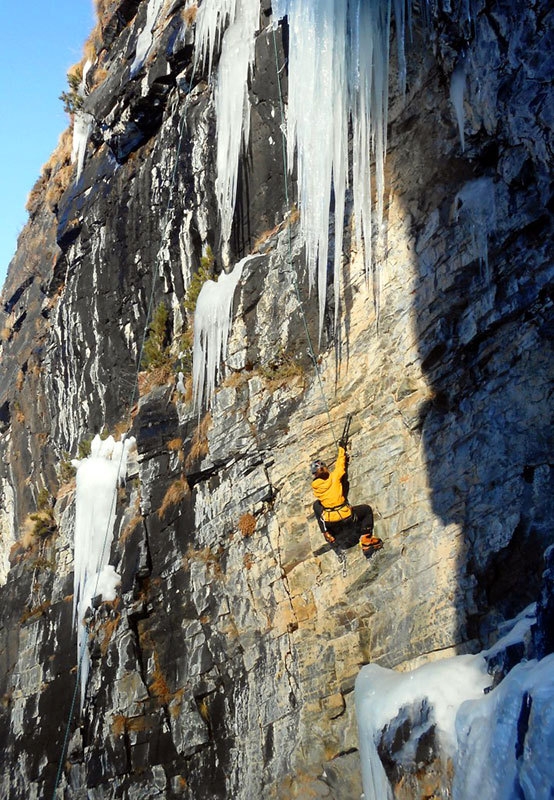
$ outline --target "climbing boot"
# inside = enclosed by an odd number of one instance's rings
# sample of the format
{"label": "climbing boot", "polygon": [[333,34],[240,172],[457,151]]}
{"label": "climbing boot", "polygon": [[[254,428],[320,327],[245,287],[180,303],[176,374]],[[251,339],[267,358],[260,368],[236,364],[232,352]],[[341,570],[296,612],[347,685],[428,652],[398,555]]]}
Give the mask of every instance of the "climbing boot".
{"label": "climbing boot", "polygon": [[360,545],[362,549],[364,556],[368,558],[376,551],[383,547],[383,543],[379,538],[375,537],[370,534],[366,533],[360,537]]}

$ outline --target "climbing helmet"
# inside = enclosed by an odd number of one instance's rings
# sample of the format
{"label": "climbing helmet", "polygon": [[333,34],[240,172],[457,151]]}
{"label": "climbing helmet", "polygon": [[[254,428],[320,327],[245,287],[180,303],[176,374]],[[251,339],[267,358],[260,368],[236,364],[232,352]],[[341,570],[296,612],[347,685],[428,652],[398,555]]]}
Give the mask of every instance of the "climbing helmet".
{"label": "climbing helmet", "polygon": [[311,473],[314,477],[316,475],[320,468],[327,468],[325,463],[321,460],[316,460],[311,463]]}

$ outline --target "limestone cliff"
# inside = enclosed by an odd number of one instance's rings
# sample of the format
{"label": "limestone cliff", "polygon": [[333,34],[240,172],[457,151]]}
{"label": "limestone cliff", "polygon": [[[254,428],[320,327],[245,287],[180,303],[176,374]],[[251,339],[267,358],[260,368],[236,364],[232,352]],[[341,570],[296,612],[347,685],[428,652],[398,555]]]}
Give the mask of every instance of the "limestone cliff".
{"label": "limestone cliff", "polygon": [[[405,668],[426,658],[479,650],[499,625],[540,596],[544,549],[553,542],[553,470],[552,47],[553,13],[545,0],[523,10],[515,3],[433,3],[414,9],[405,97],[391,84],[383,226],[373,249],[380,295],[376,304],[352,230],[351,205],[347,207],[339,321],[331,276],[319,349],[317,297],[310,293],[293,189],[284,188],[279,87],[287,97],[288,24],[271,29],[269,3],[262,1],[250,84],[250,138],[241,159],[231,241],[222,242],[216,190],[214,75],[195,61],[196,8],[192,3],[115,0],[101,4],[82,77],[73,167],[64,141],[32,192],[30,215],[2,293],[0,360],[0,531],[3,555],[0,634],[0,745],[4,767],[0,795],[9,798],[61,798],[357,798],[362,793],[352,687],[363,663]],[[94,433],[134,434],[138,453],[118,501],[116,531],[110,561],[122,577],[118,597],[88,613],[91,669],[82,711],[71,706],[77,666],[72,614],[75,487],[70,462]],[[210,249],[218,272],[249,254],[236,295],[228,356],[210,410],[199,418],[188,395],[175,389],[176,375],[189,365],[191,311],[184,304],[191,281]],[[357,546],[345,550],[345,564],[324,544],[312,516],[309,462],[319,454],[331,462],[345,414],[353,413],[350,501],[371,503],[385,548],[366,562]],[[166,331],[174,367],[160,376],[160,370],[142,371],[135,391],[145,329],[162,300],[170,312]],[[465,77],[464,150],[450,96],[454,70]]]}

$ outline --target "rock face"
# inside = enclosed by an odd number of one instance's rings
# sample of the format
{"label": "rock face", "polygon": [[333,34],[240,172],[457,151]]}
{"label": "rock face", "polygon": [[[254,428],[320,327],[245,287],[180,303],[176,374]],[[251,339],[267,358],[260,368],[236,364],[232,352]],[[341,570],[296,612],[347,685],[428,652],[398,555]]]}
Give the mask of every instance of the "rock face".
{"label": "rock face", "polygon": [[[184,362],[180,337],[189,320],[182,299],[209,245],[221,270],[223,257],[215,192],[215,128],[211,82],[199,67],[194,72],[195,9],[182,1],[165,4],[143,63],[136,60],[151,1],[103,3],[93,66],[86,72],[83,111],[91,125],[82,168],[56,200],[34,205],[2,294],[0,417],[0,530],[4,559],[0,630],[0,745],[4,766],[0,795],[9,799],[50,797],[56,784],[66,798],[359,798],[361,786],[352,690],[359,667],[369,662],[406,668],[418,658],[479,650],[499,624],[541,596],[540,656],[552,651],[552,580],[541,583],[544,550],[553,542],[553,454],[552,63],[552,12],[545,0],[522,12],[516,4],[474,4],[472,16],[445,3],[433,8],[428,30],[416,16],[408,61],[407,96],[390,98],[385,221],[376,248],[379,305],[368,290],[360,252],[346,248],[339,329],[328,319],[315,364],[309,349],[317,344],[317,299],[310,294],[295,218],[286,204],[282,166],[279,99],[269,7],[263,2],[250,93],[253,107],[249,151],[242,157],[230,261],[252,252],[237,292],[227,363],[209,412],[199,415],[185,395],[142,378],[140,400],[135,387],[146,322],[161,300],[169,307],[176,373]],[[111,603],[100,603],[88,616],[91,670],[82,712],[71,703],[76,676],[71,594],[75,496],[68,463],[83,442],[103,430],[132,430],[139,446],[136,472],[121,492],[111,561],[121,576],[120,595]],[[340,559],[324,544],[311,514],[309,463],[318,454],[331,461],[345,415],[353,413],[350,501],[371,503],[384,548],[367,562],[355,546]],[[461,147],[448,82],[465,49],[465,151]],[[275,33],[280,64],[288,48],[285,22]],[[37,533],[37,512],[49,523]]]}

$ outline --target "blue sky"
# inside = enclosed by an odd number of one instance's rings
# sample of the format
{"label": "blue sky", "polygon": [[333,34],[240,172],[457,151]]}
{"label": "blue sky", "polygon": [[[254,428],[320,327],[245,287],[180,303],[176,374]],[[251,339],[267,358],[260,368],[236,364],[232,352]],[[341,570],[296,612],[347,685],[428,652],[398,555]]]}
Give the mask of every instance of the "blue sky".
{"label": "blue sky", "polygon": [[4,282],[7,268],[16,248],[17,237],[28,218],[25,208],[28,195],[40,173],[42,165],[47,161],[68,121],[58,96],[67,88],[66,73],[70,66],[81,59],[84,43],[94,25],[93,0],[35,0],[12,3],[7,0],[2,0],[0,15],[2,42],[0,49],[0,106],[2,110],[2,119],[0,123],[0,151],[2,162],[0,189],[0,287]]}

